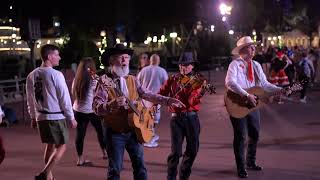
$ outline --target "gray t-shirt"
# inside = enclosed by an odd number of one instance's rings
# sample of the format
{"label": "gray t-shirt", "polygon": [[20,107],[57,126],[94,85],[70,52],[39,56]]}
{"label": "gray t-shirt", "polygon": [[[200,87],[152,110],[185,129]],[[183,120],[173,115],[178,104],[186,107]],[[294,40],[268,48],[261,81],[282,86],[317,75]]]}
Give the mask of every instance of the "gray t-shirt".
{"label": "gray t-shirt", "polygon": [[71,100],[64,76],[61,72],[56,70],[51,67],[39,67],[32,71],[28,76],[26,82],[26,89],[28,110],[31,118],[38,121],[43,120],[53,120],[66,119],[70,120],[74,119],[74,114],[72,108]]}

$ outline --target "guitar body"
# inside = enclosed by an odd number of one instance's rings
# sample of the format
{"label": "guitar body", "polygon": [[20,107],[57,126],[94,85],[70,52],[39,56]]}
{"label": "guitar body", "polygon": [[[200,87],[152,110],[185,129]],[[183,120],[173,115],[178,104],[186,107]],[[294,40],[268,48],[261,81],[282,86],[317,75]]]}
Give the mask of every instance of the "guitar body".
{"label": "guitar body", "polygon": [[256,86],[248,89],[244,89],[250,94],[254,94],[257,98],[257,104],[256,106],[252,106],[249,102],[247,98],[233,92],[229,90],[226,91],[224,98],[226,109],[230,116],[237,118],[242,118],[249,114],[251,112],[263,106],[267,103],[269,102],[269,97],[273,95],[277,95],[283,94],[287,96],[293,93],[293,92],[302,90],[303,88],[302,84],[306,83],[308,81],[303,80],[300,82],[294,83],[292,86],[272,93],[268,93],[261,88],[262,87]]}
{"label": "guitar body", "polygon": [[147,143],[151,141],[154,135],[153,129],[154,125],[154,113],[153,108],[146,108],[141,101],[139,101],[137,106],[137,110],[140,112],[139,115],[135,113],[131,114],[134,116],[132,118],[128,118],[133,120],[131,121],[129,121],[129,126],[134,127],[135,132],[138,140],[140,143]]}
{"label": "guitar body", "polygon": [[224,99],[227,112],[233,117],[238,118],[242,118],[249,114],[251,112],[256,110],[261,107],[265,105],[268,100],[268,93],[267,93],[260,87],[253,87],[246,90],[249,94],[253,94],[257,96],[258,97],[257,102],[257,106],[251,106],[247,98],[248,97],[244,97],[229,90],[225,93]]}

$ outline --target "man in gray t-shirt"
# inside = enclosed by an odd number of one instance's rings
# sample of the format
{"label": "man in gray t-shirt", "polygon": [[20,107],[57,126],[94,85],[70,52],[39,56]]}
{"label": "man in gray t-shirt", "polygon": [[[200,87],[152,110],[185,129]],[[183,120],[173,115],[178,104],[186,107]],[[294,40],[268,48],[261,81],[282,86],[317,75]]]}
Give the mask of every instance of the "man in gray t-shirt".
{"label": "man in gray t-shirt", "polygon": [[36,180],[41,180],[54,179],[52,173],[53,168],[57,162],[61,159],[66,149],[66,144],[68,140],[68,130],[66,124],[66,119],[70,122],[72,129],[78,125],[74,118],[70,95],[64,77],[61,72],[58,71],[52,68],[59,65],[60,57],[58,47],[53,45],[48,44],[41,47],[41,53],[42,63],[40,67],[32,71],[28,76],[26,82],[26,89],[28,110],[32,121],[32,127],[38,126],[39,131],[42,143],[46,144],[44,159],[45,163],[44,169],[42,170],[40,174],[35,177]]}
{"label": "man in gray t-shirt", "polygon": [[[143,88],[154,93],[158,93],[161,87],[166,81],[168,79],[168,75],[165,69],[159,66],[160,62],[160,58],[158,54],[153,54],[150,58],[150,65],[145,67],[141,70],[137,76],[137,78],[141,84]],[[157,147],[158,145],[157,141],[159,140],[159,136],[155,133],[153,138],[149,143],[145,143],[144,146],[147,147]],[[154,119],[156,125],[160,122],[160,110],[161,106],[157,105],[156,107],[155,105],[155,115]],[[143,100],[144,104],[149,108],[153,106],[154,105],[150,102]]]}

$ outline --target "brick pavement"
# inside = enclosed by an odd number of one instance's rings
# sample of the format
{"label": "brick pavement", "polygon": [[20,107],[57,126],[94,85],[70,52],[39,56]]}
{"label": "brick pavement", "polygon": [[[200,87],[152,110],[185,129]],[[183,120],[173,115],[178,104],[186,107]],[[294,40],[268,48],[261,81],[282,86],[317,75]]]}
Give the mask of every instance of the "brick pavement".
{"label": "brick pavement", "polygon": [[[320,92],[317,90],[311,92],[308,104],[303,104],[296,102],[287,102],[283,105],[279,105],[275,103],[269,105],[262,109],[262,122],[261,139],[258,151],[258,162],[265,167],[264,172],[249,172],[249,179],[256,180],[284,180],[288,179],[293,180],[313,180],[320,179],[320,158],[319,154],[320,150],[320,122],[319,118]],[[213,82],[217,85],[217,94],[204,98],[202,109],[199,114],[201,122],[200,150],[194,165],[191,180],[209,180],[216,179],[229,180],[238,179],[235,174],[234,158],[232,147],[232,129],[226,112],[223,105],[223,94],[224,88],[223,86],[224,72],[211,72]],[[42,157],[43,145],[41,145],[37,132],[20,123],[20,125],[9,128],[1,128],[0,131],[4,138],[7,151],[7,156],[0,168],[0,180],[32,180],[34,175],[43,166]],[[93,129],[90,125],[88,131],[85,143],[85,151],[86,157],[94,163],[94,167],[75,167],[76,159],[75,149],[73,144],[75,131],[71,129],[71,137],[66,154],[54,172],[57,180],[94,180],[105,179],[106,171],[106,162],[102,160],[97,140]],[[162,180],[166,179],[166,159],[170,149],[169,115],[164,108],[163,113],[163,118],[159,126],[157,131],[160,135],[160,147],[153,149],[145,148],[145,159],[148,170],[148,176],[150,180]],[[124,165],[124,169],[121,175],[121,179],[126,180],[132,179],[132,172],[130,162],[126,154]],[[19,108],[19,105],[12,106]]]}

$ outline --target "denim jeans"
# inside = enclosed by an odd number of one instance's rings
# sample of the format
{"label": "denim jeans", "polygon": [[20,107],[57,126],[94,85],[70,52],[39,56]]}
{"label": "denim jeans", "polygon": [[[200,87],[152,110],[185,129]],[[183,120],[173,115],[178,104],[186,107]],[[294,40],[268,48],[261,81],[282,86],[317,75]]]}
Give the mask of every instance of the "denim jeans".
{"label": "denim jeans", "polygon": [[132,163],[134,179],[137,180],[147,180],[147,171],[144,162],[143,146],[139,143],[136,136],[134,132],[122,133],[118,133],[113,131],[109,128],[105,129],[108,138],[107,143],[108,159],[109,163],[107,180],[120,180],[120,173],[122,169],[124,150],[126,149],[130,157]]}
{"label": "denim jeans", "polygon": [[257,144],[259,139],[260,121],[260,114],[259,110],[257,110],[250,113],[246,116],[243,118],[238,119],[230,116],[231,122],[233,127],[234,135],[234,139],[233,143],[234,153],[237,167],[238,171],[245,168],[245,159],[244,155],[245,147],[245,140],[248,133],[249,139],[247,151],[246,164],[254,164],[256,160],[256,156]]}
{"label": "denim jeans", "polygon": [[185,137],[186,139],[186,149],[183,155],[183,158],[180,166],[179,179],[184,180],[188,179],[191,173],[191,169],[199,148],[199,144],[200,124],[197,113],[195,111],[193,115],[179,115],[172,118],[170,123],[171,133],[171,152],[167,159],[168,167],[168,172],[167,180],[175,180],[177,173],[177,167],[179,163],[179,160],[182,155],[182,145]]}
{"label": "denim jeans", "polygon": [[300,82],[301,81],[305,81],[302,85],[303,88],[302,89],[300,92],[300,98],[302,99],[306,96],[307,92],[307,89],[309,85],[310,79],[311,78],[305,77],[299,77]]}

